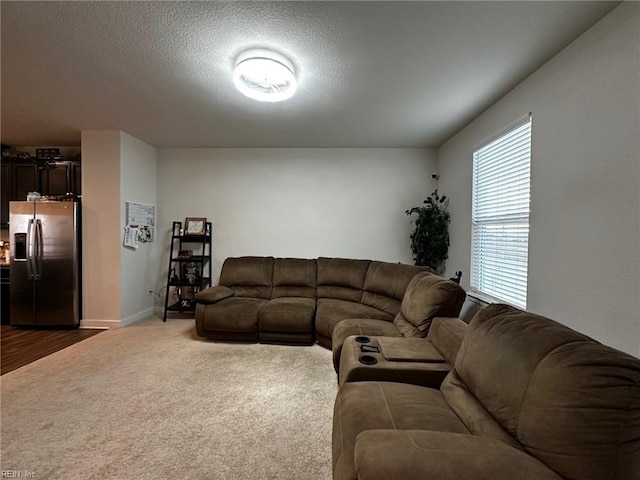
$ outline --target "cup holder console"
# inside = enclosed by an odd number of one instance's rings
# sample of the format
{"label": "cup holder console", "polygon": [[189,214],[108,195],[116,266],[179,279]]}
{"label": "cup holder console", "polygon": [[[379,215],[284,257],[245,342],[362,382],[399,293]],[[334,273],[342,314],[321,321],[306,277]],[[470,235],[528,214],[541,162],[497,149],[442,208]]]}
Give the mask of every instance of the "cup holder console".
{"label": "cup holder console", "polygon": [[359,359],[360,362],[366,365],[372,365],[377,363],[377,362],[376,358],[370,355],[361,355]]}
{"label": "cup holder console", "polygon": [[361,343],[368,343],[370,342],[370,338],[365,336],[357,336],[355,339],[356,342]]}

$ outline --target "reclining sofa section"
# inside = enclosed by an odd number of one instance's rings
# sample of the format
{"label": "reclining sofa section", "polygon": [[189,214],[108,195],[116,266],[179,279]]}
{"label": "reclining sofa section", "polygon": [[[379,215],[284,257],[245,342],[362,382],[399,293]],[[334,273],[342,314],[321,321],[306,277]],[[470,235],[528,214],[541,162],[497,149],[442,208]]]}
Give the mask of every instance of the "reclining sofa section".
{"label": "reclining sofa section", "polygon": [[470,322],[451,370],[439,389],[392,382],[366,382],[344,383],[336,398],[333,423],[333,480],[439,479],[464,480],[488,479],[497,480],[628,480],[640,478],[640,360],[601,344],[552,320],[504,305],[493,304],[480,311]]}
{"label": "reclining sofa section", "polygon": [[[196,295],[196,326],[198,335],[215,340],[310,344],[317,340],[322,345],[331,349],[334,328],[344,320],[378,321],[391,336],[408,336],[414,329],[414,336],[426,336],[431,318],[438,316],[457,316],[465,298],[465,292],[460,286],[433,273],[426,267],[422,267],[366,260],[331,258],[306,259],[262,257],[226,258],[222,268],[219,285],[204,290]],[[403,316],[403,311],[429,311],[429,319],[421,318],[412,324]],[[405,293],[417,274],[431,282],[422,281],[423,289],[413,288],[411,298],[406,298]],[[438,286],[439,295],[427,295],[426,285]],[[435,308],[423,308],[423,302],[435,303]],[[380,334],[374,329],[369,334]]]}

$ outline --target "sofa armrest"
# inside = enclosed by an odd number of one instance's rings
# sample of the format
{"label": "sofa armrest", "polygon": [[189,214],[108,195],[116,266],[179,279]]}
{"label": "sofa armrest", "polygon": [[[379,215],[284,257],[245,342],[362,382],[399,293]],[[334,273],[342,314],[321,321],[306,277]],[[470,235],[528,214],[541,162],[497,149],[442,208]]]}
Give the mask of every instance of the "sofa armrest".
{"label": "sofa armrest", "polygon": [[196,302],[199,303],[212,304],[233,296],[234,294],[233,290],[225,286],[214,286],[201,291],[196,294],[195,297]]}
{"label": "sofa armrest", "polygon": [[359,479],[374,480],[403,479],[458,480],[563,480],[560,476],[532,456],[494,439],[472,435],[421,430],[367,430],[358,435],[355,447],[355,469]]}
{"label": "sofa armrest", "polygon": [[460,347],[468,326],[463,320],[455,317],[436,317],[433,320],[426,339],[432,344],[450,365],[454,365],[456,360],[457,354]]}

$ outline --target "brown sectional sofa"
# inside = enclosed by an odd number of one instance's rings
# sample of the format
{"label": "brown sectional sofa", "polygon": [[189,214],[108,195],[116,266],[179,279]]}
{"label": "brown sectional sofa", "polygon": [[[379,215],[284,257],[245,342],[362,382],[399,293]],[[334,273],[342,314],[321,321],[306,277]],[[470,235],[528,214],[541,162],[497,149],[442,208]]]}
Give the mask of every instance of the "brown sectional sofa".
{"label": "brown sectional sofa", "polygon": [[[465,292],[424,268],[364,260],[245,257],[226,259],[218,285],[197,294],[196,325],[198,334],[212,339],[299,343],[317,342],[334,350],[334,361],[340,362],[339,389],[334,408],[332,450],[334,480],[440,479],[463,480],[640,480],[640,360],[601,344],[554,321],[504,305],[491,305],[478,312],[468,325],[458,319],[446,318],[462,305]],[[354,335],[369,335],[367,345],[379,347],[374,365],[361,364],[362,348]]]}
{"label": "brown sectional sofa", "polygon": [[[343,383],[335,401],[333,433],[333,480],[441,479],[462,480],[490,479],[495,480],[640,480],[640,360],[601,344],[552,320],[497,303],[482,310],[469,322],[453,367],[439,389],[401,383],[370,381]],[[439,347],[437,338],[432,338],[433,345]],[[449,344],[448,359],[453,354]]]}
{"label": "brown sectional sofa", "polygon": [[[336,367],[339,363],[339,348],[353,329],[371,334],[383,331],[395,336],[426,336],[431,319],[436,316],[457,317],[466,295],[460,286],[433,273],[425,267],[366,260],[331,258],[306,259],[262,257],[226,258],[222,268],[219,285],[202,291],[196,295],[196,326],[198,335],[215,340],[250,341],[309,344],[315,341],[328,348],[336,341]],[[345,336],[335,336],[335,329],[349,318],[352,326],[341,330]]]}

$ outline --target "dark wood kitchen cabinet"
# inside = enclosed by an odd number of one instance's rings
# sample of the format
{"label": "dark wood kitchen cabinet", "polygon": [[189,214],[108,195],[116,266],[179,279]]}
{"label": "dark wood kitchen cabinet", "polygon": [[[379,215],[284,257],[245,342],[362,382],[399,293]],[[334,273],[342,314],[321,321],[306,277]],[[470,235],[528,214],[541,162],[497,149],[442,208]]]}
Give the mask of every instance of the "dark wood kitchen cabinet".
{"label": "dark wood kitchen cabinet", "polygon": [[65,195],[73,193],[73,184],[71,176],[71,162],[57,162],[49,168],[41,170],[42,191],[40,193],[44,195]]}
{"label": "dark wood kitchen cabinet", "polygon": [[72,187],[71,192],[76,195],[82,195],[81,174],[81,162],[70,162],[70,173],[71,185]]}
{"label": "dark wood kitchen cabinet", "polygon": [[37,165],[31,164],[15,163],[11,165],[11,171],[10,178],[11,188],[10,201],[19,200],[26,200],[28,192],[34,191],[38,191],[39,181],[39,174]]}
{"label": "dark wood kitchen cabinet", "polygon": [[11,192],[10,171],[11,173],[10,165],[2,163],[0,166],[0,197],[1,195],[0,204],[0,222],[1,226],[7,226],[9,215],[9,203],[11,196]]}
{"label": "dark wood kitchen cabinet", "polygon": [[2,189],[0,211],[1,216],[0,221],[1,226],[6,228],[9,220],[9,201],[25,201],[29,192],[35,191],[47,196],[76,196],[81,195],[81,164],[79,160],[66,160],[42,162],[37,160],[3,158],[0,172]]}

